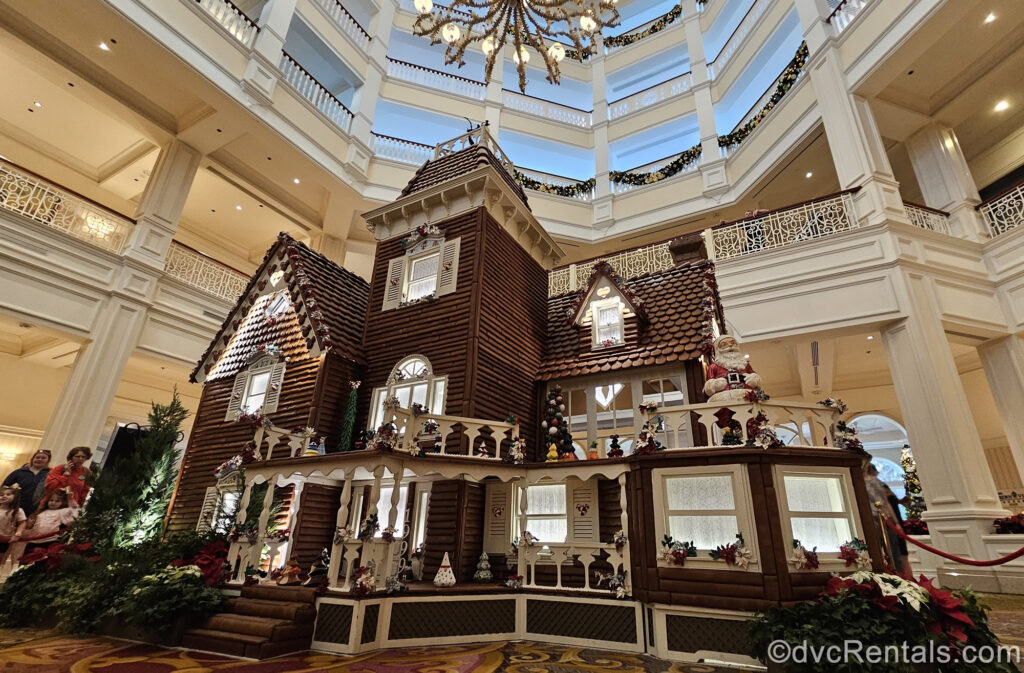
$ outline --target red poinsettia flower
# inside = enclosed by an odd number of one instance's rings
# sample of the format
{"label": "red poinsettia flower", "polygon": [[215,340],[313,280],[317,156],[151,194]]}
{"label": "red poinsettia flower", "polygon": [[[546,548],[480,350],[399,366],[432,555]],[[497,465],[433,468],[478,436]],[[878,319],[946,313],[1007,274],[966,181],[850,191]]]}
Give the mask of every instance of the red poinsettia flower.
{"label": "red poinsettia flower", "polygon": [[49,572],[63,565],[65,555],[69,553],[82,557],[91,562],[100,561],[100,556],[90,552],[93,547],[92,543],[79,543],[67,545],[63,543],[55,542],[47,546],[38,548],[20,558],[19,563],[26,565],[41,562],[45,563],[45,570]]}
{"label": "red poinsettia flower", "polygon": [[963,600],[952,595],[951,591],[937,589],[927,577],[922,574],[917,582],[930,593],[930,602],[935,608],[936,613],[934,621],[927,626],[930,633],[943,634],[962,643],[967,641],[965,627],[975,627],[974,623],[962,608]]}

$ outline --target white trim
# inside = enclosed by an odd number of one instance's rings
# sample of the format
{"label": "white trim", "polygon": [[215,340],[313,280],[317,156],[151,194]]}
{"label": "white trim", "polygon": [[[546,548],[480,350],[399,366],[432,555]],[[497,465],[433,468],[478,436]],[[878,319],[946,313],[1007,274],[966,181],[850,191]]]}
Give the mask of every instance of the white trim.
{"label": "white trim", "polygon": [[[799,518],[823,517],[849,520],[852,536],[864,540],[862,523],[856,509],[856,500],[849,468],[797,465],[773,465],[773,470],[784,545],[792,541],[794,537],[784,478],[787,475],[803,476],[838,477],[844,506],[841,512],[799,512]],[[838,550],[819,552],[819,571],[841,571],[847,569],[846,562],[838,557]],[[803,572],[786,563],[790,573]],[[791,553],[791,548],[787,546],[787,560]]]}

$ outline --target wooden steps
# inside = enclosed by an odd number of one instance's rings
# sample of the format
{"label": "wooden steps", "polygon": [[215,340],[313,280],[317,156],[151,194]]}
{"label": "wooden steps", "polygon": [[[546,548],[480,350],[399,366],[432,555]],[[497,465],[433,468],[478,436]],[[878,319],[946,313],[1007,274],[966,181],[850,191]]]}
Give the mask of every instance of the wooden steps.
{"label": "wooden steps", "polygon": [[263,659],[308,649],[312,639],[315,616],[315,589],[304,587],[282,587],[263,585],[243,587],[241,597],[228,599],[224,604],[223,611],[209,618],[201,627],[187,630],[182,641],[183,647],[255,659]]}

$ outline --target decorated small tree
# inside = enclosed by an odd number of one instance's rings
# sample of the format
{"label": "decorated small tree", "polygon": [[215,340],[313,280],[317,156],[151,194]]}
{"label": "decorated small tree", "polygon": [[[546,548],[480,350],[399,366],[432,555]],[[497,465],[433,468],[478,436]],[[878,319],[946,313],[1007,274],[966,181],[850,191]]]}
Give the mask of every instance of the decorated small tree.
{"label": "decorated small tree", "polygon": [[572,438],[564,414],[566,407],[561,387],[556,384],[547,394],[545,410],[545,417],[541,425],[547,434],[545,444],[555,446],[559,460],[575,460],[576,456]]}
{"label": "decorated small tree", "polygon": [[350,381],[350,392],[347,401],[338,446],[338,451],[343,452],[350,451],[353,447],[352,438],[356,420],[357,406],[357,392],[361,382],[359,381]]}
{"label": "decorated small tree", "polygon": [[455,586],[456,580],[450,564],[449,555],[446,551],[434,580],[434,585],[440,587],[450,587]]}
{"label": "decorated small tree", "polygon": [[479,583],[489,583],[493,581],[493,574],[491,570],[491,566],[489,562],[489,558],[487,553],[483,552],[480,556],[473,578],[473,581]]}
{"label": "decorated small tree", "polygon": [[917,471],[916,461],[909,446],[904,444],[901,455],[901,465],[905,473],[905,489],[908,500],[906,506],[908,519],[919,519],[926,508],[922,493],[921,483]]}

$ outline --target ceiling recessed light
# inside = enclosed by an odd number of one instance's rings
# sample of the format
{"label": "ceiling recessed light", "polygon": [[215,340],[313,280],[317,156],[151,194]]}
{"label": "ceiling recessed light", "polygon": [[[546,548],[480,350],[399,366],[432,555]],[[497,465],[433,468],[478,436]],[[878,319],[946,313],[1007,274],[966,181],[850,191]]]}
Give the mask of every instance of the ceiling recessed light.
{"label": "ceiling recessed light", "polygon": [[985,24],[993,22],[996,18],[996,17],[993,13],[989,13],[986,17],[984,21]]}
{"label": "ceiling recessed light", "polygon": [[67,84],[69,87],[73,87],[76,85],[72,82],[68,82]]}
{"label": "ceiling recessed light", "polygon": [[104,51],[110,51],[110,47],[105,43],[107,42],[101,42],[99,45],[99,49],[100,49]]}
{"label": "ceiling recessed light", "polygon": [[235,209],[239,211],[242,210],[242,206],[237,204],[236,203]]}
{"label": "ceiling recessed light", "polygon": [[1009,103],[1005,100],[1001,100],[996,104],[994,108],[996,112],[1001,112],[1007,110],[1009,107]]}
{"label": "ceiling recessed light", "polygon": [[813,176],[813,172],[809,171],[805,174],[805,178],[810,178]]}
{"label": "ceiling recessed light", "polygon": [[867,338],[867,340],[873,340],[874,338],[874,336],[872,335],[868,335]]}
{"label": "ceiling recessed light", "polygon": [[294,184],[300,184],[300,179],[298,178],[294,178],[293,181]]}
{"label": "ceiling recessed light", "polygon": [[215,209],[211,209],[211,212],[214,213],[217,211]]}
{"label": "ceiling recessed light", "polygon": [[36,100],[33,104],[36,108],[40,108],[42,107],[42,103],[37,101]]}
{"label": "ceiling recessed light", "polygon": [[749,359],[750,357],[750,355],[749,354],[745,354],[744,357],[745,359]]}

